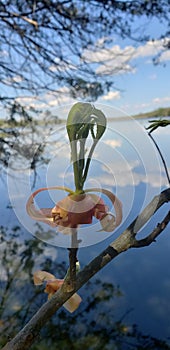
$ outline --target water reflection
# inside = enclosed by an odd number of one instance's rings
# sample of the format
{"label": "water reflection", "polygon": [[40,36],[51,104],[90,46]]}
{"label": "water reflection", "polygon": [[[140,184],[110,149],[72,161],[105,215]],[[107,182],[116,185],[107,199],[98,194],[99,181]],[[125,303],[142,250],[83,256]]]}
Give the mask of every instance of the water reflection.
{"label": "water reflection", "polygon": [[[32,350],[47,349],[47,345],[51,349],[70,349],[70,343],[73,350],[80,349],[113,349],[125,350],[140,349],[169,349],[168,343],[141,331],[137,325],[130,322],[130,318],[134,311],[134,301],[133,308],[126,304],[126,297],[127,293],[122,293],[121,288],[111,281],[107,281],[100,275],[87,283],[80,291],[83,301],[80,307],[72,316],[62,309],[50,320],[41,333],[38,340],[31,348]],[[1,331],[0,340],[0,346],[3,346],[9,338],[13,337],[19,329],[23,326],[42,304],[46,299],[42,286],[35,287],[32,282],[32,273],[37,269],[49,270],[62,278],[64,276],[66,268],[66,263],[60,261],[58,256],[56,260],[56,248],[52,247],[50,248],[41,241],[34,239],[31,240],[27,239],[21,244],[19,237],[22,232],[15,226],[11,231],[1,227],[1,235],[0,248],[2,260],[1,259],[0,292],[0,327]],[[151,302],[155,304],[157,309],[157,301],[154,297]]]}
{"label": "water reflection", "polygon": [[[111,337],[111,346],[113,347],[115,337],[112,320],[115,315],[115,321],[128,310],[132,308],[131,312],[126,315],[122,322],[128,332],[116,333],[120,338],[125,340],[124,345],[119,345],[120,349],[132,349],[127,344],[129,331],[133,331],[134,337],[132,343],[136,341],[135,333],[140,342],[141,348],[145,346],[143,334],[149,334],[154,337],[164,338],[168,342],[170,331],[170,303],[169,296],[170,290],[169,253],[170,249],[169,226],[159,238],[156,243],[147,248],[129,251],[121,255],[105,269],[99,273],[98,278],[104,283],[113,283],[120,286],[123,297],[110,300],[109,309],[114,311],[108,315],[110,319],[104,320],[98,328],[95,335],[104,332],[105,324],[111,324],[105,339]],[[122,231],[136,216],[144,205],[156,194],[167,186],[167,180],[162,165],[154,147],[145,133],[143,126],[147,124],[142,120],[142,134],[140,125],[134,133],[131,122],[120,122],[118,131],[116,126],[118,122],[109,125],[109,129],[96,150],[86,187],[90,187],[94,185],[106,187],[116,192],[124,204],[124,222],[114,235],[118,236]],[[18,310],[11,310],[14,304],[17,308],[18,302],[13,304],[12,293],[19,295],[21,300],[29,284],[30,291],[28,298],[32,297],[35,303],[30,304],[30,312],[33,313],[43,299],[36,299],[33,288],[30,284],[32,271],[35,265],[47,264],[53,273],[57,251],[57,264],[64,260],[67,266],[67,250],[49,246],[27,234],[34,226],[34,235],[46,242],[56,244],[54,231],[48,230],[46,225],[34,225],[25,213],[25,204],[33,185],[34,179],[34,172],[29,165],[25,168],[25,163],[20,159],[18,166],[16,157],[15,164],[17,171],[10,169],[8,180],[9,198],[7,192],[7,187],[2,183],[0,204],[1,208],[1,224],[7,224],[9,229],[13,227],[15,223],[23,228],[16,243],[16,238],[9,238],[10,242],[19,244],[21,251],[26,247],[22,245],[26,236],[28,240],[27,251],[28,256],[24,258],[19,255],[19,270],[25,271],[26,268],[28,274],[14,282],[8,292],[11,302],[9,303],[10,315],[14,314],[13,320],[18,317],[16,327],[20,327],[18,320],[22,320],[21,315]],[[52,133],[44,149],[43,158],[47,162],[40,160],[35,183],[36,188],[46,185],[63,185],[72,186],[73,182],[72,170],[69,162],[68,143],[65,137],[65,132],[62,127],[56,139],[55,150],[53,142],[56,135]],[[99,239],[92,226],[89,236],[94,235],[94,243],[93,238],[90,244],[99,243],[79,250],[79,257],[82,267],[112,241],[113,237],[105,235]],[[163,153],[170,170],[169,147],[170,129],[156,131],[154,135]],[[62,194],[51,193],[50,195],[44,194],[39,203],[49,205],[62,197]],[[165,214],[164,207],[158,211],[156,218],[150,221],[145,229],[149,233]],[[86,331],[95,327],[91,320],[97,315],[95,307],[90,322],[83,326],[84,321],[80,323],[84,329],[84,342],[87,337]],[[46,331],[50,336],[56,347],[55,332],[59,323],[58,319]],[[154,349],[164,349],[168,348],[165,343],[157,342],[148,337],[148,344],[152,344]],[[28,257],[37,245],[42,249],[36,248],[32,265],[28,265]],[[4,273],[1,268],[1,292],[4,293]],[[64,314],[63,318],[66,329],[65,333],[69,334],[68,319]],[[91,290],[91,285],[86,292],[82,291],[84,300],[87,300]],[[8,254],[13,260],[13,255],[17,252],[17,245]],[[7,263],[1,250],[1,267]],[[138,324],[141,332],[135,331],[132,324]],[[55,257],[51,262],[46,249]],[[84,243],[88,246],[90,238],[85,236]],[[93,335],[88,339],[92,342],[97,337]],[[67,247],[68,241],[62,242],[63,246]],[[11,203],[13,209],[5,209]],[[26,321],[26,311],[22,311],[24,316]],[[2,241],[5,233],[1,231]],[[104,302],[104,311],[108,309]],[[24,268],[21,262],[25,261]],[[6,313],[5,320],[9,317]],[[1,321],[1,327],[5,324]],[[78,333],[81,334],[81,326]],[[72,342],[76,341],[73,336]],[[76,316],[73,321],[76,323]]]}
{"label": "water reflection", "polygon": [[[144,128],[134,120],[130,119],[123,122],[116,121],[109,125],[107,131],[102,139],[99,143],[94,154],[86,186],[86,188],[94,186],[101,188],[107,188],[112,192],[116,194],[123,204],[123,218],[124,222],[129,219],[134,211],[141,211],[155,194],[160,192],[160,189],[166,184],[166,180],[159,157]],[[66,133],[59,124],[59,128],[55,127],[46,137],[43,141],[45,145],[43,153],[43,159],[45,159],[40,167],[36,169],[37,178],[33,188],[56,186],[66,186],[74,189],[72,165],[70,165],[70,152],[69,145]],[[37,230],[37,224],[31,220],[26,213],[25,206],[27,200],[32,190],[32,172],[31,168],[24,169],[20,164],[21,160],[15,159],[15,170],[10,168],[8,172],[8,192],[16,215],[23,226],[34,235]],[[79,228],[80,247],[95,244],[108,238],[112,234],[103,232],[99,235],[100,225],[94,220],[92,225],[88,228],[84,226]],[[51,191],[48,193],[41,193],[36,203],[38,207],[53,207],[56,202],[63,198],[64,194],[60,191]],[[69,247],[71,243],[70,236],[57,232],[54,228],[54,233],[48,241],[51,244],[62,247]],[[43,230],[49,230],[46,224],[42,224]],[[109,206],[111,204],[106,202]]]}

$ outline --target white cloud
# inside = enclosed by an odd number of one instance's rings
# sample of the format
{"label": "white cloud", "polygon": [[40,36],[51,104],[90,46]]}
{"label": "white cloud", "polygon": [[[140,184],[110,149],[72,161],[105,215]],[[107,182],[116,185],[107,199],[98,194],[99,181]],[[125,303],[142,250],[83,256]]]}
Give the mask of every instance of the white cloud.
{"label": "white cloud", "polygon": [[144,173],[137,173],[135,170],[135,166],[139,162],[131,162],[127,164],[122,169],[122,164],[114,162],[114,170],[112,165],[111,163],[108,167],[109,171],[108,169],[103,167],[103,171],[105,171],[105,174],[99,176],[101,177],[95,177],[96,181],[97,180],[103,185],[107,186],[112,187],[116,184],[116,186],[122,187],[131,186],[138,186],[141,182],[145,183],[146,187],[149,183],[152,187],[160,187],[160,181],[163,186],[167,186],[167,179],[164,173],[163,172],[161,177],[160,178],[160,173],[157,171],[151,171],[146,174]]}
{"label": "white cloud", "polygon": [[[63,104],[73,103],[74,99],[70,97],[70,92],[69,88],[65,87],[63,87],[55,91],[46,93],[46,94],[41,98],[44,99],[45,103],[49,105],[50,106],[61,106]],[[46,107],[48,107],[47,105]]]}
{"label": "white cloud", "polygon": [[41,97],[35,96],[19,96],[14,100],[17,102],[23,106],[25,106],[23,107],[29,110],[31,108],[35,108],[40,109],[47,108],[47,106],[45,102],[43,100],[41,95]]}
{"label": "white cloud", "polygon": [[142,109],[150,106],[152,104],[150,103],[142,103],[138,104],[134,104],[133,107],[135,109]]}
{"label": "white cloud", "polygon": [[10,86],[14,83],[18,83],[24,80],[22,76],[18,75],[16,75],[16,76],[5,79],[3,81],[6,85],[10,85]]}
{"label": "white cloud", "polygon": [[23,81],[23,77],[19,75],[17,75],[12,78],[11,79],[12,82],[19,82]]}
{"label": "white cloud", "polygon": [[103,96],[102,99],[107,100],[120,99],[120,91],[110,91],[107,95]]}
{"label": "white cloud", "polygon": [[70,104],[74,102],[74,99],[70,97],[70,95],[69,88],[65,87],[63,87],[59,89],[58,90],[49,92],[43,95],[37,96],[20,96],[15,99],[15,101],[21,104],[26,108],[46,109],[50,108],[59,107],[63,104],[63,105]]}
{"label": "white cloud", "polygon": [[38,99],[36,98],[38,97],[30,96],[31,97],[27,96],[19,96],[21,97],[17,97],[15,100],[16,102],[25,104],[29,103],[29,104]]}
{"label": "white cloud", "polygon": [[165,61],[170,60],[170,51],[168,50],[166,51],[164,51],[161,56],[160,58],[160,62],[161,62]]}
{"label": "white cloud", "polygon": [[[137,113],[139,113],[143,112],[143,109],[148,110],[148,108],[152,109],[165,106],[167,105],[168,106],[170,102],[170,96],[166,96],[162,97],[156,97],[151,100],[150,101],[150,102],[134,104],[133,106],[133,110],[137,110],[136,114]],[[128,106],[125,108],[132,108],[132,106]],[[134,113],[135,112],[132,112],[132,116]],[[123,109],[123,106],[122,107]]]}
{"label": "white cloud", "polygon": [[105,63],[113,61],[113,59],[117,59],[119,56],[119,59],[126,56],[126,58],[128,58],[134,54],[134,49],[132,46],[128,46],[123,49],[121,49],[119,45],[114,45],[113,47],[109,48],[103,48],[101,49],[97,47],[97,49],[92,51],[91,49],[86,49],[83,54],[82,57],[84,59],[89,63],[96,63],[104,61]]}
{"label": "white cloud", "polygon": [[163,47],[164,41],[162,40],[157,40],[153,41],[149,41],[144,45],[140,45],[142,46],[137,47],[134,53],[133,58],[144,57],[152,56],[157,54]]}
{"label": "white cloud", "polygon": [[[137,47],[130,46],[126,46],[122,49],[119,45],[115,45],[111,47],[105,48],[101,47],[96,42],[96,47],[92,49],[85,49],[81,58],[87,61],[85,62],[97,64],[96,72],[103,75],[120,74],[130,72],[135,74],[136,70],[132,65],[132,63],[135,59],[143,57],[149,57],[157,55],[162,50],[164,50],[164,45],[168,39],[161,40],[149,41],[145,44]],[[163,51],[160,59],[161,61],[170,60],[170,51]]]}
{"label": "white cloud", "polygon": [[113,47],[109,48],[101,48],[97,45],[96,49],[90,50],[92,49],[87,49],[83,52],[82,59],[86,60],[86,62],[91,63],[99,63],[99,65],[96,69],[96,72],[99,74],[109,75],[115,73],[113,74],[121,73],[124,71],[129,71],[133,72],[134,68],[130,65],[129,66],[128,62],[134,53],[134,48],[131,46],[127,46],[123,49],[118,45],[114,45]]}
{"label": "white cloud", "polygon": [[167,103],[165,102],[169,103],[170,101],[170,96],[164,96],[166,97],[162,97],[160,98],[158,97],[153,99],[152,101],[154,104],[158,104]]}
{"label": "white cloud", "polygon": [[74,70],[76,69],[76,65],[75,67],[71,62],[67,62],[67,63],[63,61],[59,58],[58,57],[55,59],[56,65],[54,64],[50,66],[49,65],[49,70],[53,72],[57,71],[61,71],[59,72],[63,71],[70,70],[68,69]]}
{"label": "white cloud", "polygon": [[120,140],[106,139],[108,140],[104,141],[104,143],[113,148],[120,147],[121,147],[122,143],[121,140]]}

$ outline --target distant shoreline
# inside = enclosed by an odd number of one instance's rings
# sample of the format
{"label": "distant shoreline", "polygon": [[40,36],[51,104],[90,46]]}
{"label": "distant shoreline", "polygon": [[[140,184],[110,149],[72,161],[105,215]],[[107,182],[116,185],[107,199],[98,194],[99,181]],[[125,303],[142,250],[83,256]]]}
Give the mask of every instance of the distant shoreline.
{"label": "distant shoreline", "polygon": [[131,115],[116,117],[108,118],[108,121],[112,121],[129,120],[130,118],[137,119],[146,119],[155,118],[170,117],[170,107],[166,107],[168,108],[159,108],[153,111],[144,113],[140,113],[135,115]]}
{"label": "distant shoreline", "polygon": [[[158,118],[165,118],[170,117],[170,107],[166,107],[168,108],[159,108],[153,111],[144,113],[140,113],[135,115],[127,115],[116,117],[111,117],[107,118],[108,123],[109,122],[118,121],[128,120],[132,118],[133,119],[148,119],[153,118],[151,119]],[[7,128],[12,128],[29,125],[29,122],[23,121],[16,121],[14,122],[9,120],[9,121],[4,119],[0,119],[0,129]],[[66,122],[66,120],[60,119],[56,116],[56,117],[53,116],[54,119],[53,120],[54,124],[62,124]],[[41,120],[34,119],[30,122],[32,123],[36,123],[34,124],[39,125],[44,126],[42,125],[46,122],[45,121],[41,119]]]}

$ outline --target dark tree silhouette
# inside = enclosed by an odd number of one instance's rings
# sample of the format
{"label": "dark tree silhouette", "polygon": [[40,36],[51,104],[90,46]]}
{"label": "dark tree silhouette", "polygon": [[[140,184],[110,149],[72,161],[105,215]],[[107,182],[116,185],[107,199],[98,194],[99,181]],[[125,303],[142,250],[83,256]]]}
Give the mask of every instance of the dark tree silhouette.
{"label": "dark tree silhouette", "polygon": [[[30,169],[34,171],[34,175],[36,175],[37,166],[43,163],[48,163],[50,157],[47,157],[47,153],[44,152],[47,145],[46,137],[56,125],[61,123],[61,120],[55,115],[54,115],[48,110],[42,113],[42,117],[40,117],[42,124],[38,123],[32,115],[36,113],[36,109],[28,111],[21,105],[14,101],[8,108],[8,118],[5,120],[0,120],[0,174],[4,173],[9,166],[12,169],[16,169],[16,162],[19,161],[24,162],[26,168]],[[41,128],[42,125],[46,133],[43,134]]]}
{"label": "dark tree silhouette", "polygon": [[[62,349],[67,349],[78,350],[82,348],[86,350],[90,349],[95,350],[106,349],[133,350],[145,349],[150,350],[169,350],[170,348],[166,341],[142,333],[136,325],[127,325],[127,317],[131,310],[125,310],[124,314],[116,315],[113,303],[118,302],[118,298],[124,298],[120,288],[110,283],[101,281],[98,277],[92,280],[94,281],[89,281],[82,292],[85,296],[80,310],[77,310],[75,314],[70,315],[63,309],[53,317],[43,329],[34,345],[29,348],[33,350],[45,349],[50,348],[51,350]],[[35,267],[37,254],[39,255],[39,263],[42,269],[49,269],[63,278],[66,267],[64,262],[59,263],[44,255],[45,244],[38,240],[25,240],[21,243],[19,236],[23,233],[19,226],[14,227],[10,230],[1,226],[0,232],[1,267],[0,282],[0,327],[1,331],[0,340],[0,347],[2,347],[19,329],[40,306],[45,301],[46,297],[41,287],[37,288],[30,282],[32,279],[32,273]]]}
{"label": "dark tree silhouette", "polygon": [[[39,335],[42,328],[43,327],[50,322],[56,311],[78,290],[83,286],[99,271],[119,255],[131,248],[138,248],[148,246],[164,231],[170,220],[170,210],[167,214],[154,230],[142,239],[136,238],[137,233],[157,210],[164,204],[170,202],[170,189],[167,189],[153,199],[123,233],[79,272],[76,276],[76,287],[70,291],[69,278],[69,273],[66,277],[63,286],[54,294],[52,298],[42,305],[26,325],[16,335],[13,339],[7,342],[7,344],[1,349],[8,350],[15,350],[30,349],[30,348]],[[119,333],[119,326],[118,328],[118,335],[117,333],[117,329],[110,327],[107,320],[106,321],[108,333],[102,332],[100,327],[95,330],[95,337],[101,335],[101,341],[105,340],[105,349],[107,349],[108,341],[108,335],[114,343],[115,339],[118,341],[119,349],[134,349],[134,343],[129,343],[126,339],[127,347],[122,342],[122,334]],[[130,333],[132,337],[137,336],[144,345],[143,348],[150,349],[169,349],[168,345],[164,342],[160,342],[159,340],[144,336],[134,327],[133,331],[127,334],[130,340]],[[34,258],[33,252],[34,242],[29,250],[29,243],[28,242],[26,257],[19,261],[19,269],[23,270],[21,264],[23,260],[30,270],[30,266],[28,258],[31,253],[31,262],[33,268]],[[8,266],[9,254],[5,254],[5,260],[2,258],[2,263]],[[93,307],[98,298],[91,301],[90,308]],[[77,337],[73,336],[72,344],[76,343]],[[136,349],[142,349],[142,343],[139,343],[139,346],[137,345]],[[10,252],[15,250],[11,248],[13,244],[11,241],[10,246]],[[63,326],[62,330],[63,338],[65,333]],[[3,339],[3,344],[6,343],[7,339]],[[109,295],[104,293],[103,295],[109,298]],[[74,349],[79,349],[79,341],[76,348]],[[85,341],[88,340],[85,333]],[[14,266],[16,265],[17,261],[16,259]],[[118,323],[120,326],[121,331],[121,323]],[[109,291],[109,286],[106,287]],[[94,349],[96,349],[95,344],[94,345]],[[65,348],[68,348],[68,344]],[[70,327],[70,322],[68,327]]]}
{"label": "dark tree silhouette", "polygon": [[[122,65],[118,65],[106,74],[97,69],[100,63],[105,63],[103,58],[90,62],[89,58],[85,53],[86,48],[94,52],[104,49],[109,50],[116,35],[122,39],[132,39],[136,44],[150,40],[161,39],[165,49],[169,49],[169,27],[169,1],[147,1],[143,0],[135,1],[115,1],[109,0],[101,1],[93,0],[87,1],[65,0],[61,1],[43,0],[25,1],[17,0],[11,1],[5,0],[0,2],[0,28],[1,32],[0,41],[0,60],[1,102],[10,108],[12,124],[11,129],[2,127],[0,152],[3,157],[2,165],[8,165],[8,159],[13,151],[18,153],[29,159],[33,160],[32,167],[35,166],[37,156],[40,160],[42,150],[40,149],[35,158],[27,152],[30,148],[24,149],[24,140],[19,145],[17,131],[14,125],[16,121],[15,116],[16,112],[26,120],[31,121],[30,112],[26,114],[19,97],[23,97],[28,100],[39,95],[44,99],[43,93],[53,93],[56,97],[67,93],[74,98],[79,97],[86,99],[94,100],[113,87],[113,74],[122,70]],[[142,247],[150,244],[164,229],[170,220],[169,212],[162,222],[144,240],[136,240],[134,229],[135,220],[123,234],[97,257],[78,275],[77,284],[77,290],[105,265],[118,255],[131,247]],[[153,19],[164,23],[164,29],[158,37],[153,38],[149,32],[143,32],[143,28],[140,28],[140,20],[144,18],[150,21]],[[66,280],[65,289],[57,294],[53,300],[46,303],[49,316],[56,312],[52,303],[58,302],[58,308],[76,291],[68,292]],[[149,206],[136,220],[141,227],[155,211],[151,202]],[[170,200],[169,189],[160,195],[157,210],[164,203]],[[113,334],[113,329],[108,327],[108,333],[104,334],[103,347],[107,348],[106,340]],[[158,345],[157,340],[152,340],[150,348],[168,348],[165,343]],[[141,336],[141,340],[146,342],[139,345],[139,349],[143,346],[150,349],[145,337]],[[33,338],[37,337],[41,328],[41,323],[35,329]],[[95,337],[101,335],[101,327],[95,330]],[[43,319],[45,307],[40,309],[40,315]],[[8,268],[7,256],[3,255],[4,262]],[[26,262],[26,266],[30,266],[26,257],[21,260]],[[35,125],[33,123],[30,135],[32,137]],[[134,329],[132,335],[141,335]],[[156,64],[161,54],[160,52],[155,60]],[[12,245],[9,252],[14,252]],[[8,340],[3,338],[3,345]],[[29,339],[30,345],[34,339]],[[33,252],[28,248],[27,252]],[[6,299],[2,298],[3,304]],[[137,28],[135,23],[139,23]],[[22,332],[18,335],[22,337]],[[73,339],[71,343],[77,341]]]}
{"label": "dark tree silhouette", "polygon": [[[88,98],[94,100],[108,90],[113,84],[113,78],[108,75],[104,75],[95,71],[99,63],[90,64],[84,52],[87,48],[91,50],[108,49],[116,36],[123,39],[128,38],[136,43],[146,42],[147,40],[166,39],[165,46],[169,49],[169,26],[169,0],[158,0],[150,1],[140,0],[136,1],[94,0],[77,1],[73,0],[40,0],[29,1],[13,0],[2,0],[0,4],[0,29],[1,33],[0,42],[0,69],[1,87],[4,86],[4,94],[1,92],[1,101],[10,99],[22,94],[34,95],[49,91],[55,93],[56,95],[69,92],[70,96]],[[156,19],[164,24],[162,31],[158,37],[153,37],[149,31],[144,31],[139,19],[150,22]],[[118,64],[111,73],[116,73],[122,69],[122,65]]]}
{"label": "dark tree silhouette", "polygon": [[[22,138],[15,129],[17,116],[25,123],[30,124],[35,113],[40,113],[40,107],[36,99],[44,101],[46,93],[57,98],[68,95],[76,98],[78,97],[92,101],[114,87],[114,74],[125,69],[126,64],[130,58],[128,54],[121,64],[121,59],[104,72],[99,70],[100,64],[107,64],[108,54],[104,59],[104,55],[99,56],[96,54],[102,50],[106,53],[114,44],[115,36],[121,39],[129,39],[136,46],[149,40],[155,40],[162,39],[162,49],[169,49],[169,8],[170,1],[160,0],[149,1],[141,0],[136,1],[90,0],[79,1],[73,0],[40,0],[29,1],[15,0],[2,0],[0,4],[0,85],[0,103],[6,111],[5,118],[9,121],[4,130],[4,124],[0,122],[0,155],[2,165],[8,166],[10,156],[16,152],[15,145],[17,145],[19,154],[23,146]],[[162,23],[162,31],[154,38],[146,25],[153,20]],[[89,60],[88,50],[94,54],[97,59]],[[37,153],[30,167],[34,168],[37,158]],[[117,52],[112,52],[112,59],[117,60]],[[35,120],[31,127],[31,136],[35,129]],[[159,61],[160,53],[159,51],[154,63]],[[144,30],[142,23],[146,23]],[[26,151],[25,155],[29,156]]]}

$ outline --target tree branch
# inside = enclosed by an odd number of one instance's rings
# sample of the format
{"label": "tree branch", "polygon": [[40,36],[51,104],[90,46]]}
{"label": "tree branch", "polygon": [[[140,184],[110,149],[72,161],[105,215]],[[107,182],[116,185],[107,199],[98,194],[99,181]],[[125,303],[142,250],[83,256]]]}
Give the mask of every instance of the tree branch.
{"label": "tree branch", "polygon": [[44,304],[42,306],[32,318],[18,334],[0,350],[23,350],[29,349],[42,328],[45,324],[58,309],[79,289],[93,276],[107,264],[121,253],[133,247],[146,246],[152,243],[155,239],[166,227],[170,220],[170,212],[168,214],[157,228],[145,238],[142,240],[137,241],[135,237],[137,233],[141,228],[162,205],[170,201],[170,187],[155,197],[122,234],[114,241],[100,254],[96,257],[77,274],[76,282],[76,286],[74,290],[68,291],[67,281],[63,285],[54,295],[51,299]]}
{"label": "tree branch", "polygon": [[68,285],[67,290],[70,291],[75,290],[76,284],[76,264],[78,260],[77,259],[78,244],[77,235],[77,230],[73,229],[71,235],[71,248],[68,248],[69,254],[69,264],[70,262],[69,272],[67,277],[67,281]]}
{"label": "tree branch", "polygon": [[[52,91],[56,89],[56,85],[61,88],[58,94],[62,94],[63,86],[69,87],[71,96],[93,100],[113,87],[113,75],[122,69],[127,69],[127,63],[131,58],[127,53],[124,61],[115,59],[115,64],[107,65],[110,58],[109,50],[114,43],[113,39],[115,35],[123,39],[127,38],[136,44],[145,43],[152,39],[152,33],[145,34],[140,24],[144,17],[157,20],[164,23],[164,28],[161,28],[161,32],[154,36],[154,40],[162,40],[162,50],[158,50],[158,59],[169,46],[167,24],[169,24],[169,2],[162,0],[148,1],[144,0],[136,1],[86,0],[77,2],[73,0],[63,1],[42,0],[33,2],[19,0],[11,3],[10,1],[0,2],[0,29],[1,33],[0,40],[1,53],[0,64],[1,85],[8,88],[8,95],[13,97],[14,91],[18,97],[22,91],[29,92],[32,96],[46,93],[47,88]],[[100,70],[96,71],[96,63],[102,67],[104,62],[109,69],[109,74],[103,74]],[[96,58],[90,62],[86,49],[96,53]],[[100,55],[100,50],[104,50],[105,55]],[[155,64],[160,60],[155,59]]]}
{"label": "tree branch", "polygon": [[133,245],[133,247],[137,248],[142,247],[148,246],[149,245],[153,242],[155,242],[156,237],[160,235],[160,234],[166,227],[170,221],[170,210],[167,215],[164,218],[161,223],[158,223],[157,227],[145,238],[140,240],[136,240]]}

